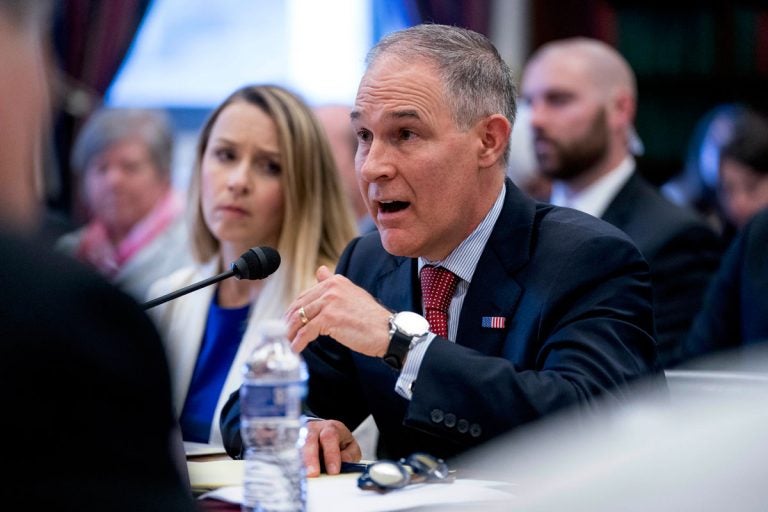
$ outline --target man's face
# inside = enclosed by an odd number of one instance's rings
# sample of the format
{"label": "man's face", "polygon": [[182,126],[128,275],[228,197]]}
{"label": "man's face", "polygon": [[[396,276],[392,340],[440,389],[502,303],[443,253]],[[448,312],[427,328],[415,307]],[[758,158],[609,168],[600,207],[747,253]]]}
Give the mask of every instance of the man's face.
{"label": "man's face", "polygon": [[474,228],[478,221],[478,198],[488,193],[479,177],[478,154],[481,144],[477,126],[463,132],[457,127],[444,97],[443,86],[433,65],[426,61],[406,62],[390,55],[382,55],[367,71],[360,84],[352,114],[352,125],[358,137],[356,171],[368,208],[378,227],[385,250],[396,255],[414,257],[422,256],[432,260],[444,259]]}
{"label": "man's face", "polygon": [[549,177],[567,181],[588,172],[606,158],[609,149],[610,139],[606,108],[602,102],[596,87],[592,85],[587,75],[587,70],[577,61],[545,54],[530,63],[526,68],[522,84],[523,98],[530,107],[535,154],[541,171]]}

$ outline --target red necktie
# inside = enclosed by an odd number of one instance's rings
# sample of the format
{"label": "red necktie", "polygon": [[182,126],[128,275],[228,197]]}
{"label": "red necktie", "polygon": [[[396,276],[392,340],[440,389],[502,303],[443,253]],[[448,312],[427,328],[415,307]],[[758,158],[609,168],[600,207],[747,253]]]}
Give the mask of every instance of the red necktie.
{"label": "red necktie", "polygon": [[443,337],[448,337],[448,311],[458,280],[457,276],[445,268],[430,266],[424,266],[421,270],[420,275],[422,294],[426,318],[429,323],[431,332]]}

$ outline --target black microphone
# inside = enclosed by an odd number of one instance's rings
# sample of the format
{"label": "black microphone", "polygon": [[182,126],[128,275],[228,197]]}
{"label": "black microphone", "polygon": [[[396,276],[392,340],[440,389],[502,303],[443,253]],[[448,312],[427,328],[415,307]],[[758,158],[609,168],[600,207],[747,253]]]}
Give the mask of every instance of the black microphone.
{"label": "black microphone", "polygon": [[280,255],[274,248],[266,247],[252,247],[240,256],[231,266],[230,270],[157,298],[150,300],[142,305],[143,309],[148,309],[194,291],[234,276],[238,279],[256,280],[265,278],[277,270],[281,261]]}

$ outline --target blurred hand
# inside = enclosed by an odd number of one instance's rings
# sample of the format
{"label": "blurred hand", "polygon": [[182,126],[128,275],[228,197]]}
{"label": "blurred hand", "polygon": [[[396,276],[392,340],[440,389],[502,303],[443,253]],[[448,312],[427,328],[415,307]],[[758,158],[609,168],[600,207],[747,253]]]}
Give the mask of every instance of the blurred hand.
{"label": "blurred hand", "polygon": [[[357,352],[374,357],[382,357],[386,352],[389,342],[389,327],[388,320],[392,313],[380,304],[368,293],[343,276],[332,274],[327,267],[322,266],[315,272],[319,283],[305,291],[291,303],[286,313],[286,318],[288,325],[288,338],[292,340],[293,351],[299,352],[320,335],[328,335],[340,343]],[[305,321],[301,314],[301,307],[303,309]]]}
{"label": "blurred hand", "polygon": [[327,475],[334,475],[340,473],[341,462],[358,462],[362,455],[359,445],[347,427],[341,422],[334,420],[315,420],[307,422],[307,437],[304,449],[304,461],[308,477],[315,477],[320,475],[320,458],[322,455]]}

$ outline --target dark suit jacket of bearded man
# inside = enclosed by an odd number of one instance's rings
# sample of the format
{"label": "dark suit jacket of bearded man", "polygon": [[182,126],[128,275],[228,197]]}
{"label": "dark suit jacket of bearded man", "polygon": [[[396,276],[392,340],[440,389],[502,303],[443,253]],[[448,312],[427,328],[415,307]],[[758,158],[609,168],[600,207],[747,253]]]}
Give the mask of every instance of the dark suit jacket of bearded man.
{"label": "dark suit jacket of bearded man", "polygon": [[693,212],[673,204],[666,199],[636,171],[611,202],[601,218],[627,233],[649,263],[653,290],[655,321],[660,362],[665,368],[681,361],[683,343],[695,316],[702,306],[703,298],[709,282],[718,267],[721,251],[721,243],[715,232]]}

